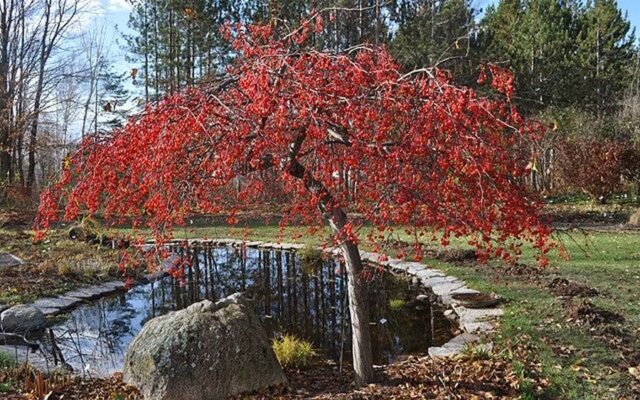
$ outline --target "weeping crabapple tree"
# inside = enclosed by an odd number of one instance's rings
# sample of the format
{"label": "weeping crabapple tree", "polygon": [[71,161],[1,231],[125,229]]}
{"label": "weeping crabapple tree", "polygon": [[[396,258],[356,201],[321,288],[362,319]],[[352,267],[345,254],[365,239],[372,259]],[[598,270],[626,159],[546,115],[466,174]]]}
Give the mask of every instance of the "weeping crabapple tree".
{"label": "weeping crabapple tree", "polygon": [[[270,26],[226,26],[224,30],[238,57],[217,82],[187,89],[148,107],[141,115],[110,135],[87,138],[66,165],[59,181],[42,194],[38,224],[44,232],[55,219],[58,205],[65,204],[65,218],[72,221],[81,213],[101,213],[108,221],[127,219],[152,228],[157,237],[167,237],[172,226],[180,225],[193,213],[224,213],[228,216],[255,206],[265,187],[265,171],[280,182],[289,200],[283,223],[329,224],[334,244],[341,249],[346,265],[350,316],[352,327],[353,363],[357,384],[373,380],[365,272],[358,248],[357,226],[348,218],[347,211],[361,214],[375,229],[364,240],[378,241],[396,226],[408,226],[416,238],[424,236],[446,245],[452,237],[467,237],[482,258],[496,256],[513,261],[525,241],[537,247],[544,265],[548,230],[539,217],[539,204],[528,195],[522,184],[527,160],[518,159],[521,144],[535,138],[542,130],[537,125],[523,121],[510,102],[513,76],[492,66],[481,77],[502,95],[491,98],[478,95],[473,89],[453,86],[446,72],[426,69],[403,75],[385,48],[359,47],[341,55],[312,50],[305,44],[315,29],[322,29],[319,16],[287,35],[278,39]],[[335,176],[347,168],[358,181],[356,200],[345,194]]]}

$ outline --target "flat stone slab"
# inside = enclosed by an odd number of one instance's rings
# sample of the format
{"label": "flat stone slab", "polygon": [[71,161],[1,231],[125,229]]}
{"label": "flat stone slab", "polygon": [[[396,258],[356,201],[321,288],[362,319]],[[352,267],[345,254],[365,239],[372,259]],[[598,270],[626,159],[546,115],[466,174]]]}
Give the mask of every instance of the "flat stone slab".
{"label": "flat stone slab", "polygon": [[464,286],[464,282],[458,280],[454,280],[456,281],[447,282],[440,284],[435,285],[430,288],[436,295],[441,296],[450,294],[453,291],[460,288]]}
{"label": "flat stone slab", "polygon": [[55,315],[63,312],[63,310],[59,308],[42,308],[38,307],[39,310],[47,317]]}
{"label": "flat stone slab", "polygon": [[78,288],[65,293],[64,292],[64,297],[80,299],[81,300],[88,300],[93,298],[97,296],[96,295],[95,292],[91,291],[90,288]]}
{"label": "flat stone slab", "polygon": [[0,269],[5,268],[20,266],[20,265],[24,264],[23,260],[11,254],[3,252],[0,252]]}
{"label": "flat stone slab", "polygon": [[443,276],[441,277],[435,277],[421,280],[423,285],[430,288],[434,287],[434,286],[455,281],[457,281],[457,278],[449,276]]}
{"label": "flat stone slab", "polygon": [[106,288],[111,288],[115,290],[124,289],[125,285],[126,284],[122,281],[118,280],[119,281],[110,281],[102,284],[99,286],[102,286]]}
{"label": "flat stone slab", "polygon": [[67,297],[53,297],[49,298],[42,298],[37,300],[32,303],[33,306],[41,310],[44,309],[59,309],[60,311],[68,309],[82,302],[83,301],[77,298]]}
{"label": "flat stone slab", "polygon": [[442,277],[446,276],[442,271],[434,269],[422,269],[424,270],[417,271],[414,275],[421,279],[425,280],[436,277]]}
{"label": "flat stone slab", "polygon": [[451,357],[456,355],[460,353],[461,352],[451,348],[448,348],[440,346],[441,347],[429,347],[428,349],[428,353],[430,357]]}
{"label": "flat stone slab", "polygon": [[458,305],[453,305],[454,310],[459,316],[462,321],[466,320],[470,321],[491,320],[503,315],[504,310],[500,308],[492,308],[474,309],[468,308]]}

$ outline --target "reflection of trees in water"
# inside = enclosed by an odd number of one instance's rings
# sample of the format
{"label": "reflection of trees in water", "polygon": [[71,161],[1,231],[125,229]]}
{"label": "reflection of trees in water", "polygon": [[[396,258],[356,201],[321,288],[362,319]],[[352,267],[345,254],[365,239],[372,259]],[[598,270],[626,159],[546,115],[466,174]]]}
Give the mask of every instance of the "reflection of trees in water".
{"label": "reflection of trees in water", "polygon": [[[76,370],[95,375],[104,375],[121,369],[127,347],[141,328],[149,319],[189,305],[203,299],[217,300],[238,291],[243,291],[254,300],[256,311],[262,316],[268,330],[274,335],[290,333],[310,340],[316,348],[337,359],[348,358],[350,334],[347,291],[342,262],[334,259],[326,260],[322,267],[308,274],[304,272],[296,254],[287,251],[247,248],[218,247],[199,245],[191,248],[171,248],[172,252],[190,261],[182,281],[166,278],[148,285],[138,286],[122,296],[106,298],[74,310],[68,320],[52,329],[60,354],[55,357],[62,358]],[[433,339],[432,320],[433,309],[427,303],[417,307],[409,306],[417,293],[404,279],[399,280],[386,273],[375,277],[369,286],[370,290],[371,325],[377,362],[385,362],[400,350],[424,351]],[[389,308],[390,299],[399,299],[409,304],[401,309]],[[56,346],[50,344],[45,350],[52,361]]]}

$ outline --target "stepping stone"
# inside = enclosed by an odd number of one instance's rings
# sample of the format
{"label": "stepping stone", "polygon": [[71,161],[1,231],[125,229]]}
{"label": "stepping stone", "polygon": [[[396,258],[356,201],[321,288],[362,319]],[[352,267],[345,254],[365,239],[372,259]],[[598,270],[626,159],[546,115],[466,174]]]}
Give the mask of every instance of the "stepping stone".
{"label": "stepping stone", "polygon": [[408,261],[403,261],[401,269],[408,271],[410,274],[414,274],[415,275],[419,272],[424,270],[428,268],[423,264],[418,262]]}
{"label": "stepping stone", "polygon": [[109,282],[104,283],[100,286],[107,288],[111,288],[113,291],[120,290],[124,289],[125,285],[125,283],[121,281],[111,281]]}
{"label": "stepping stone", "polygon": [[5,268],[20,266],[20,265],[24,264],[23,260],[13,255],[8,253],[0,252],[0,269]]}
{"label": "stepping stone", "polygon": [[468,322],[460,324],[464,331],[470,333],[486,333],[495,331],[495,327],[494,324],[487,322]]}
{"label": "stepping stone", "polygon": [[47,317],[52,316],[58,314],[62,312],[63,311],[59,308],[37,308]]}
{"label": "stepping stone", "polygon": [[459,354],[467,348],[480,341],[480,337],[474,334],[468,333],[462,333],[449,341],[443,345],[439,347],[430,347],[428,350],[429,355],[432,357],[450,357]]}
{"label": "stepping stone", "polygon": [[95,297],[95,293],[90,290],[90,288],[78,288],[65,293],[64,292],[64,297],[72,298],[76,298],[82,300],[86,300],[91,299]]}
{"label": "stepping stone", "polygon": [[494,319],[504,314],[504,310],[500,308],[473,309],[472,309],[457,305],[454,305],[453,308],[455,312],[459,315],[461,321],[477,321],[481,320]]}
{"label": "stepping stone", "polygon": [[415,275],[419,278],[423,280],[425,280],[436,277],[443,277],[446,275],[441,271],[433,269],[423,269],[425,270],[418,271]]}
{"label": "stepping stone", "polygon": [[451,357],[456,355],[460,353],[460,352],[455,349],[444,347],[430,347],[429,346],[428,351],[429,356],[436,358],[437,357]]}
{"label": "stepping stone", "polygon": [[46,309],[58,309],[61,311],[71,308],[76,305],[82,302],[81,300],[76,298],[56,297],[50,298],[42,298],[37,300],[32,303],[33,306],[41,310]]}
{"label": "stepping stone", "polygon": [[443,347],[458,349],[462,350],[469,345],[476,343],[480,341],[480,337],[477,335],[469,333],[463,333],[456,336],[452,339],[443,345]]}
{"label": "stepping stone", "polygon": [[422,284],[427,287],[431,288],[437,285],[440,285],[446,283],[452,282],[457,280],[456,278],[448,276],[445,276],[441,277],[435,277],[427,279],[422,280]]}
{"label": "stepping stone", "polygon": [[453,281],[435,285],[430,288],[436,295],[440,296],[447,295],[451,294],[454,290],[458,289],[464,286],[464,282],[457,280]]}

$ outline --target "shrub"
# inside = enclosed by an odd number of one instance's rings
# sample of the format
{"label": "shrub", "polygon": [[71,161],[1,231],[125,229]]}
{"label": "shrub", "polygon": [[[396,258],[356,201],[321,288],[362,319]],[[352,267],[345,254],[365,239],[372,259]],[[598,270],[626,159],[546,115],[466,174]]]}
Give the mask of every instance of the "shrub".
{"label": "shrub", "polygon": [[395,310],[401,310],[406,304],[406,302],[402,299],[391,299],[389,305],[390,309]]}
{"label": "shrub", "polygon": [[291,335],[285,335],[280,339],[275,339],[273,342],[272,347],[280,364],[284,367],[292,367],[299,368],[308,367],[311,363],[312,358],[317,354],[309,342],[299,339]]}
{"label": "shrub", "polygon": [[301,262],[302,271],[306,274],[310,276],[315,276],[322,267],[323,263],[323,253],[320,249],[316,248],[311,245],[307,245],[298,252],[298,256]]}
{"label": "shrub", "polygon": [[621,189],[623,176],[625,172],[625,153],[630,145],[628,142],[614,139],[586,138],[564,139],[559,146],[559,154],[557,166],[559,177],[567,187],[573,188],[587,193],[594,203],[605,203],[612,194]]}

